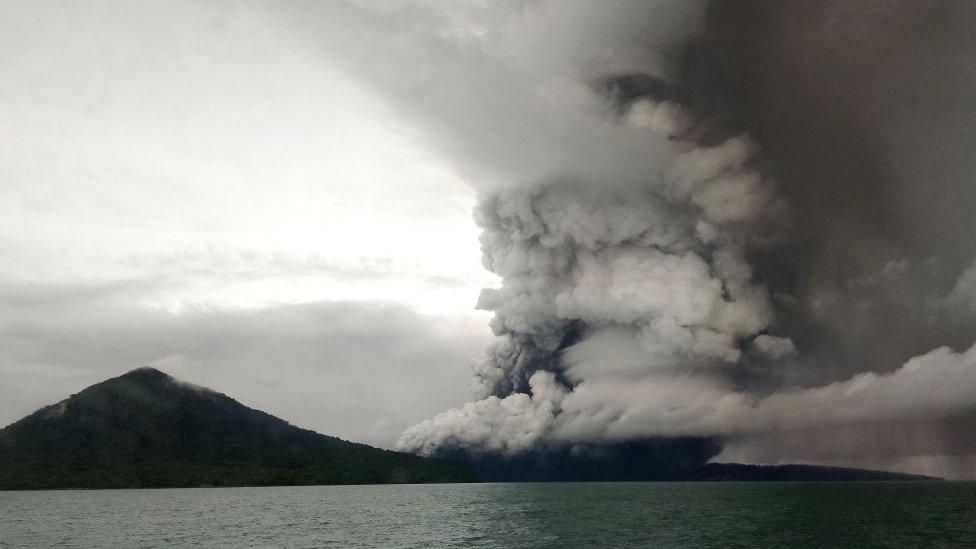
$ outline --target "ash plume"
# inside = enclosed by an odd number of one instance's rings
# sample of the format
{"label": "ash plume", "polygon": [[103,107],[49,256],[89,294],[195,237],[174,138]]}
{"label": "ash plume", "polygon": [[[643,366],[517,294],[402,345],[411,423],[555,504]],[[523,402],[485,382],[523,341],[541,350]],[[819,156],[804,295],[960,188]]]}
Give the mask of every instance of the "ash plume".
{"label": "ash plume", "polygon": [[[547,2],[369,4],[323,6],[323,19],[356,23],[315,29],[350,72],[375,85],[476,188],[484,265],[501,278],[501,286],[484,290],[477,306],[492,312],[497,341],[474,367],[473,401],[407,429],[399,447],[416,453],[518,456],[626,445],[648,440],[701,441],[694,459],[712,459],[711,441],[725,444],[724,457],[763,461],[811,460],[866,466],[898,466],[938,474],[951,461],[953,474],[972,475],[976,444],[966,421],[976,404],[976,271],[974,162],[967,152],[976,141],[976,98],[973,94],[976,8],[969,2],[904,1],[677,1]],[[835,428],[863,442],[900,432],[902,444],[845,444],[821,435]],[[917,436],[933,425],[941,425],[938,437]]]}

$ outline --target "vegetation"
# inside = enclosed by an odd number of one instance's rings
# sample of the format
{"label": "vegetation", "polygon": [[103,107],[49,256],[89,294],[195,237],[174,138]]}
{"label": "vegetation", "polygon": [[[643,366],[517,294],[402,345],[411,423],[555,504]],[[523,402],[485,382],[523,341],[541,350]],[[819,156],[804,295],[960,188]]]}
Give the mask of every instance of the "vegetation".
{"label": "vegetation", "polygon": [[0,489],[169,487],[455,482],[477,482],[477,474],[467,464],[383,450],[300,429],[266,413],[245,406],[222,394],[180,382],[155,369],[143,368],[90,387],[60,403],[42,409],[0,430]]}

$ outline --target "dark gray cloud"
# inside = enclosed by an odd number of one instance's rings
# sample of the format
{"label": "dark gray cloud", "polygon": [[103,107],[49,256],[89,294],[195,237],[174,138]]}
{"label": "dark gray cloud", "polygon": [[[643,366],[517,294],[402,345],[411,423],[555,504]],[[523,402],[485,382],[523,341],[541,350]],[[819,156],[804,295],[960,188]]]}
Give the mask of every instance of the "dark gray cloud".
{"label": "dark gray cloud", "polygon": [[976,144],[976,97],[970,84],[976,80],[976,38],[971,31],[976,9],[971,1],[768,1],[746,2],[715,0],[709,4],[705,34],[686,49],[684,61],[689,101],[701,115],[755,136],[794,211],[789,245],[756,260],[758,274],[783,296],[782,317],[806,361],[802,370],[789,377],[790,382],[813,383],[841,379],[861,370],[890,371],[909,358],[940,345],[967,348],[976,334],[974,318],[943,301],[976,255],[975,187],[972,178],[976,163],[970,152]]}
{"label": "dark gray cloud", "polygon": [[391,4],[387,2],[293,2],[283,10],[268,10],[323,56],[323,63],[333,63],[366,82],[416,126],[416,138],[434,146],[470,183],[482,188],[517,185],[571,172],[619,184],[646,180],[646,156],[660,149],[638,132],[621,132],[591,114],[606,105],[592,94],[593,77],[617,70],[663,72],[667,65],[659,55],[699,29],[702,0],[672,1],[621,0],[610,9],[597,2],[574,0],[565,3],[505,1],[488,8],[475,2],[440,3],[423,0]]}
{"label": "dark gray cloud", "polygon": [[[869,431],[889,420],[921,421],[968,413],[975,323],[971,301],[973,234],[970,136],[976,109],[968,83],[973,82],[973,6],[952,2],[679,2],[442,4],[420,0],[404,4],[354,3],[299,10],[293,26],[410,117],[480,191],[477,212],[486,267],[502,276],[502,287],[483,292],[480,306],[495,313],[492,328],[500,337],[478,369],[479,399],[408,430],[403,447],[432,454],[445,447],[515,453],[560,441],[616,440],[657,435],[715,435],[755,444],[751,459],[804,459],[756,441],[779,430],[813,432],[821,425],[854,423]],[[946,422],[938,445],[906,445],[891,458],[921,460],[953,446],[952,422]],[[820,445],[815,457],[829,461],[830,445]],[[867,448],[860,458],[879,463]]]}

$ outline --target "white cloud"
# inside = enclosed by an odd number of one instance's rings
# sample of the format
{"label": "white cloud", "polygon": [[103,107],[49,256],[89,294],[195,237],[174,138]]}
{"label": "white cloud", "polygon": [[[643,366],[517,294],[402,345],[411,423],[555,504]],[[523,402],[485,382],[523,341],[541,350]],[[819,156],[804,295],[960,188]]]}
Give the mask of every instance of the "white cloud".
{"label": "white cloud", "polygon": [[[340,268],[354,269],[371,257],[391,261],[389,270],[412,273],[403,277],[344,279],[278,271],[239,288],[215,288],[205,278],[194,290],[192,265],[177,273],[191,303],[203,294],[232,305],[261,306],[269,302],[342,298],[403,300],[429,311],[458,312],[472,308],[479,288],[491,280],[479,265],[476,230],[469,217],[474,195],[372,91],[333,68],[269,17],[257,4],[177,2],[167,6],[144,4],[7,2],[0,9],[0,57],[5,83],[0,92],[0,227],[0,255],[8,266],[4,278],[58,282],[111,280],[145,276],[155,259],[187,254],[323,257]],[[412,280],[426,277],[462,280],[465,288],[439,289]]]}

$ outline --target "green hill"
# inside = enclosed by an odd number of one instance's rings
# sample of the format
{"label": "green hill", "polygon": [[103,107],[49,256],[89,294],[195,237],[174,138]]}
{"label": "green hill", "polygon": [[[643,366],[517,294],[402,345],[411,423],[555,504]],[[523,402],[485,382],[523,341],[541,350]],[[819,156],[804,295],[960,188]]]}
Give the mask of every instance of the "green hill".
{"label": "green hill", "polygon": [[477,481],[477,475],[469,465],[454,461],[425,458],[354,443],[299,428],[266,413],[246,407],[226,395],[181,382],[155,369],[141,368],[90,387],[57,404],[46,407],[0,430],[0,489],[95,488],[402,483],[459,482]]}

